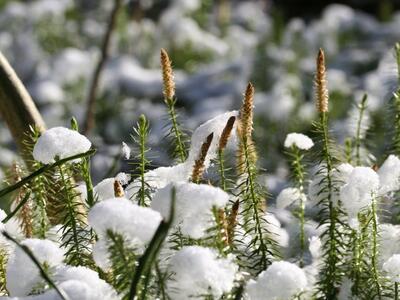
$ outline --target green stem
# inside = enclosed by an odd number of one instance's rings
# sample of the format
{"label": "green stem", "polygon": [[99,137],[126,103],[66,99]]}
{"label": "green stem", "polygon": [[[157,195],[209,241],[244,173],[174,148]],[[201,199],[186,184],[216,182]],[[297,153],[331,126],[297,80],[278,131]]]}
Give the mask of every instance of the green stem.
{"label": "green stem", "polygon": [[95,203],[94,193],[94,189],[90,172],[90,159],[91,158],[87,157],[83,159],[82,160],[82,168],[83,178],[85,182],[87,193],[86,202],[89,208],[91,208]]}
{"label": "green stem", "polygon": [[396,61],[397,65],[398,77],[398,84],[400,87],[400,43],[396,43],[395,46]]}
{"label": "green stem", "polygon": [[[174,187],[171,192],[171,204],[169,218],[168,220],[162,220],[155,233],[146,250],[142,256],[139,260],[137,269],[134,275],[131,285],[128,300],[135,300],[139,290],[139,285],[142,279],[150,276],[151,268],[162,245],[168,234],[168,232],[172,224],[174,218],[175,206],[176,192]],[[142,289],[141,294],[142,297],[145,297],[146,289]]]}
{"label": "green stem", "polygon": [[304,254],[306,249],[305,232],[305,205],[304,200],[302,196],[303,195],[304,185],[305,171],[302,162],[302,156],[299,149],[295,145],[292,148],[292,158],[293,156],[292,166],[297,187],[300,193],[300,210],[298,215],[300,223],[300,267],[304,267]]}
{"label": "green stem", "polygon": [[260,244],[258,251],[262,250],[261,251],[261,269],[264,270],[268,267],[267,252],[267,246],[265,243],[265,239],[259,213],[259,200],[256,194],[255,187],[254,177],[254,173],[253,169],[255,168],[254,164],[251,160],[249,150],[248,142],[246,137],[243,137],[243,141],[242,141],[245,158],[245,169],[247,173],[247,178],[248,184],[246,189],[249,188],[250,194],[251,208],[253,212],[253,219],[255,222],[255,233]]}
{"label": "green stem", "polygon": [[158,262],[156,262],[155,268],[158,280],[157,279],[158,286],[158,290],[161,294],[161,300],[167,300],[168,298],[166,291],[164,274],[162,274],[162,272],[159,266]]}
{"label": "green stem", "polygon": [[378,232],[378,223],[376,209],[376,201],[375,197],[373,197],[372,206],[371,204],[372,220],[372,255],[371,259],[373,278],[376,285],[377,293],[378,295],[378,299],[381,300],[382,298],[382,288],[380,283],[378,267],[377,268],[378,261],[377,263],[378,255],[378,238],[377,240]]}
{"label": "green stem", "polygon": [[68,296],[63,290],[59,288],[49,276],[44,269],[41,264],[29,248],[25,245],[20,244],[17,240],[12,237],[5,231],[1,233],[9,240],[16,244],[31,260],[36,266],[39,270],[42,278],[50,285],[63,300],[69,300]]}
{"label": "green stem", "polygon": [[360,104],[359,107],[359,115],[357,123],[356,134],[355,144],[356,152],[356,162],[357,166],[361,165],[361,159],[360,155],[361,143],[362,140],[361,135],[361,127],[364,111],[365,113],[366,108],[367,94],[364,94]]}
{"label": "green stem", "polygon": [[142,130],[139,128],[140,137],[139,135],[140,142],[140,176],[141,186],[139,198],[139,205],[141,206],[145,206],[146,190],[145,192],[146,185],[145,181],[146,161],[145,153],[146,151],[145,147],[146,139],[146,130],[145,126],[146,124],[146,120],[144,119],[143,123],[138,126],[143,125],[145,130]]}
{"label": "green stem", "polygon": [[[65,194],[67,213],[70,217],[70,221],[72,221],[67,225],[70,226],[73,232],[73,236],[74,246],[75,247],[78,254],[84,253],[80,251],[80,246],[78,236],[78,226],[76,217],[76,213],[74,209],[74,201],[73,197],[71,197],[70,193],[67,187],[68,187],[70,183],[65,177],[64,171],[61,165],[59,166],[59,170],[61,181],[63,186],[62,190],[66,193]],[[81,255],[77,255],[78,263],[78,265],[82,265]]]}
{"label": "green stem", "polygon": [[352,233],[353,247],[353,271],[352,269],[353,277],[353,281],[354,283],[352,287],[352,295],[357,296],[359,296],[360,290],[360,276],[362,271],[361,268],[361,262],[362,260],[360,251],[361,249],[361,239],[357,231],[353,229]]}
{"label": "green stem", "polygon": [[305,205],[303,197],[300,197],[300,210],[299,214],[300,220],[300,260],[299,264],[301,268],[304,266],[304,255],[306,246],[305,241]]}
{"label": "green stem", "polygon": [[395,300],[399,300],[399,293],[398,288],[399,290],[398,283],[399,282],[395,282]]}
{"label": "green stem", "polygon": [[352,138],[346,138],[345,143],[345,161],[350,164],[352,164],[352,155],[353,151]]}
{"label": "green stem", "polygon": [[226,190],[226,181],[225,174],[224,159],[224,155],[223,150],[218,150],[218,160],[219,164],[220,182],[220,186],[225,192]]}
{"label": "green stem", "polygon": [[320,115],[323,133],[323,156],[325,160],[326,164],[327,195],[328,207],[329,220],[328,231],[328,241],[327,264],[325,286],[326,290],[324,291],[325,295],[328,299],[336,299],[337,292],[336,289],[336,276],[338,276],[338,265],[337,267],[338,259],[337,254],[336,231],[336,224],[337,212],[335,208],[332,200],[333,186],[331,175],[333,168],[333,160],[330,151],[329,143],[328,126],[328,117],[326,112],[322,112]]}
{"label": "green stem", "polygon": [[179,159],[180,157],[180,162],[183,163],[186,159],[186,152],[185,147],[182,140],[182,133],[179,128],[176,112],[174,107],[175,101],[167,101],[168,107],[168,113],[169,113],[172,124],[172,130],[175,136],[176,142],[175,140],[176,144],[175,146],[178,153]]}
{"label": "green stem", "polygon": [[54,163],[49,165],[46,165],[40,168],[29,175],[25,177],[18,182],[11,186],[7,187],[0,191],[0,198],[18,189],[31,181],[35,178],[41,175],[46,172],[64,164],[69,161],[89,156],[93,155],[96,151],[95,149],[92,149],[88,151],[87,152],[68,157],[60,160],[58,160]]}
{"label": "green stem", "polygon": [[226,256],[226,245],[224,241],[224,235],[221,233],[225,231],[224,230],[221,218],[220,218],[218,209],[214,206],[212,209],[216,225],[216,232],[215,237],[216,245],[215,245],[220,255],[225,256]]}

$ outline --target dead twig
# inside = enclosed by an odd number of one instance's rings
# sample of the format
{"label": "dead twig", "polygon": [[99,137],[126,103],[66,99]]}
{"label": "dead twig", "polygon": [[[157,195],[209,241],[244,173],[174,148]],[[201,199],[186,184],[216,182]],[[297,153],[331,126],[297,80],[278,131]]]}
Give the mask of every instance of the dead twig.
{"label": "dead twig", "polygon": [[95,110],[96,98],[98,89],[98,85],[102,71],[107,60],[109,56],[111,38],[116,25],[117,17],[119,11],[123,0],[115,0],[113,9],[112,9],[107,27],[102,44],[100,57],[93,74],[91,81],[87,98],[87,104],[86,117],[84,123],[83,133],[87,134],[94,128],[95,124]]}

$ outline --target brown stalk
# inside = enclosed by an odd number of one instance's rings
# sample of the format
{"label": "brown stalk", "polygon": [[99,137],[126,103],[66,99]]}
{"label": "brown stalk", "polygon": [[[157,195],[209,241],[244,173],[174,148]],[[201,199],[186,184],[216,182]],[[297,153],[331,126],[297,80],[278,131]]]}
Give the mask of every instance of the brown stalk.
{"label": "brown stalk", "polygon": [[229,245],[232,245],[234,237],[234,229],[237,223],[237,218],[239,210],[239,200],[238,200],[233,204],[232,209],[229,215],[228,222],[227,230],[228,236],[228,241]]}
{"label": "brown stalk", "polygon": [[110,44],[112,35],[116,26],[117,18],[118,13],[122,4],[122,0],[114,0],[114,5],[110,15],[106,31],[102,42],[101,51],[100,57],[95,69],[90,83],[89,90],[87,98],[87,106],[86,115],[83,132],[84,134],[88,134],[95,126],[95,110],[96,100],[98,89],[98,85],[102,71],[107,60],[109,56],[110,48]]}
{"label": "brown stalk", "polygon": [[115,180],[114,183],[114,193],[115,197],[124,197],[125,195],[123,188],[121,184],[118,180]]}
{"label": "brown stalk", "polygon": [[244,95],[243,103],[240,111],[240,115],[239,122],[237,128],[237,132],[239,139],[239,143],[237,157],[237,166],[238,174],[243,174],[245,171],[245,146],[247,149],[247,153],[248,157],[252,162],[256,162],[257,158],[257,155],[252,137],[253,125],[253,118],[254,96],[254,87],[250,82],[247,86],[246,91]]}
{"label": "brown stalk", "polygon": [[197,183],[201,180],[204,170],[204,162],[208,152],[210,146],[213,139],[213,133],[209,134],[206,139],[203,143],[200,150],[199,156],[195,163],[193,167],[191,179],[192,179],[192,182]]}
{"label": "brown stalk", "polygon": [[317,58],[316,63],[317,68],[315,76],[315,83],[316,103],[316,107],[319,113],[324,113],[328,112],[328,101],[329,97],[328,93],[326,75],[325,58],[324,51],[320,48],[318,54]]}
{"label": "brown stalk", "polygon": [[171,61],[165,49],[161,49],[160,56],[161,65],[163,81],[163,89],[164,99],[167,104],[173,101],[175,94],[175,88],[174,75]]}
{"label": "brown stalk", "polygon": [[233,116],[229,118],[224,128],[219,141],[218,149],[219,151],[223,151],[226,146],[232,131],[236,118],[237,117]]}
{"label": "brown stalk", "polygon": [[252,133],[253,129],[253,117],[254,95],[254,88],[252,84],[253,83],[248,83],[244,96],[243,103],[240,112],[240,118],[241,134],[245,135],[246,138],[251,138]]}

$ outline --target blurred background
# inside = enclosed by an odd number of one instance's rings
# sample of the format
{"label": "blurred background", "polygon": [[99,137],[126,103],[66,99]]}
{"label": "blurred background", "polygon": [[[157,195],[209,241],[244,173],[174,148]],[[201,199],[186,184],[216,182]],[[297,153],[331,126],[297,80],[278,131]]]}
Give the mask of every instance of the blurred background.
{"label": "blurred background", "polygon": [[[166,133],[166,108],[163,102],[159,56],[160,48],[166,48],[173,62],[177,86],[178,104],[181,122],[189,132],[201,123],[225,111],[239,109],[244,89],[248,81],[252,81],[256,87],[255,108],[255,136],[262,166],[268,170],[268,176],[263,179],[272,192],[280,191],[287,181],[288,167],[282,144],[287,133],[295,131],[312,135],[311,124],[315,117],[312,87],[316,53],[320,47],[324,48],[327,56],[331,123],[335,138],[342,142],[347,138],[354,138],[358,113],[357,106],[365,92],[368,96],[368,106],[363,125],[370,146],[368,157],[372,162],[384,153],[390,139],[390,119],[386,116],[390,110],[392,92],[397,89],[398,78],[393,46],[400,38],[400,1],[377,0],[321,1],[315,0],[237,1],[223,0],[136,0],[123,1],[110,44],[110,55],[101,74],[96,101],[96,126],[91,133],[91,139],[99,150],[93,162],[95,183],[106,176],[113,176],[120,170],[130,169],[126,162],[121,159],[121,141],[132,146],[131,134],[140,114],[145,114],[151,123],[150,147],[154,166],[173,164],[162,138]],[[10,62],[28,89],[48,126],[69,126],[70,117],[75,116],[80,124],[84,123],[89,82],[98,61],[102,42],[114,0],[42,0],[22,1],[0,0],[0,49]],[[16,157],[15,146],[5,124],[0,119],[0,166],[4,172]]]}

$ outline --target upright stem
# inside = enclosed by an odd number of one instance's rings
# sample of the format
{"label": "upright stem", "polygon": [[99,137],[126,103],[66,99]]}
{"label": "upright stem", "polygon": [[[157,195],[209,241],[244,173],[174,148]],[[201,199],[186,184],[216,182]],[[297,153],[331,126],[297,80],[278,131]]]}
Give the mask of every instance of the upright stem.
{"label": "upright stem", "polygon": [[141,133],[139,138],[140,140],[140,161],[141,159],[140,166],[140,176],[141,186],[139,204],[141,206],[145,206],[146,191],[145,174],[146,163],[145,150],[146,152],[145,145],[145,134]]}
{"label": "upright stem", "polygon": [[87,107],[86,116],[83,133],[88,134],[93,128],[95,124],[95,108],[97,92],[98,85],[103,68],[109,56],[111,38],[116,24],[117,18],[118,13],[122,4],[122,0],[114,0],[114,6],[111,12],[108,24],[101,48],[101,54],[98,62],[93,74],[91,81],[87,98]]}
{"label": "upright stem", "polygon": [[399,293],[398,288],[399,290],[398,283],[399,282],[395,282],[395,300],[399,300]]}
{"label": "upright stem", "polygon": [[[67,214],[69,214],[71,219],[71,223],[69,225],[71,228],[73,233],[73,237],[74,245],[76,248],[78,253],[81,253],[79,249],[80,249],[80,245],[78,239],[78,225],[77,220],[75,214],[73,199],[70,194],[67,188],[69,185],[68,179],[65,178],[64,169],[63,171],[63,166],[59,166],[59,171],[61,179],[63,186],[62,190],[64,190],[66,199]],[[80,265],[82,264],[82,260],[80,259],[80,255],[78,255],[79,266]]]}
{"label": "upright stem", "polygon": [[356,136],[355,142],[356,152],[356,163],[358,166],[361,165],[360,151],[361,145],[361,139],[362,141],[361,132],[361,127],[363,116],[364,113],[366,109],[366,104],[367,96],[365,93],[364,95],[359,106],[359,115],[357,123]]}
{"label": "upright stem", "polygon": [[218,150],[218,160],[219,164],[220,182],[220,186],[225,192],[226,190],[226,181],[225,174],[224,159],[224,155],[223,150]]}
{"label": "upright stem", "polygon": [[378,231],[378,223],[376,209],[376,201],[375,197],[373,197],[372,206],[371,205],[372,217],[372,255],[371,259],[372,269],[374,281],[375,282],[378,295],[378,299],[381,300],[382,298],[381,292],[382,288],[380,283],[378,267],[377,268],[378,250],[378,243],[377,239]]}
{"label": "upright stem", "polygon": [[300,267],[303,267],[304,263],[305,241],[305,205],[303,197],[302,198],[304,187],[304,168],[302,164],[302,157],[299,149],[295,146],[293,146],[292,149],[294,160],[293,158],[292,165],[293,169],[296,183],[296,185],[300,193],[300,210],[298,215],[300,223]]}
{"label": "upright stem", "polygon": [[305,205],[303,197],[300,197],[300,211],[299,215],[300,221],[300,264],[299,262],[301,269],[304,265],[304,261],[305,243]]}
{"label": "upright stem", "polygon": [[87,204],[90,209],[94,204],[95,203],[94,190],[94,189],[90,172],[90,157],[85,157],[87,158],[83,158],[81,164],[82,168],[83,178],[85,182],[87,192],[86,199]]}
{"label": "upright stem", "polygon": [[326,289],[324,292],[326,297],[330,299],[335,299],[337,294],[334,280],[337,275],[338,269],[337,263],[338,263],[337,255],[336,230],[336,217],[337,212],[335,208],[332,200],[333,184],[331,176],[331,172],[333,169],[333,163],[331,154],[329,148],[328,121],[328,117],[326,112],[321,112],[320,115],[323,133],[323,156],[325,160],[326,166],[327,193],[328,209],[329,218],[328,233],[328,251],[326,275],[325,275],[328,279],[327,283]]}
{"label": "upright stem", "polygon": [[258,251],[261,252],[261,261],[260,259],[261,266],[261,270],[265,270],[268,265],[267,246],[265,242],[265,238],[261,222],[260,211],[259,205],[260,205],[255,188],[254,176],[253,169],[254,167],[251,156],[249,152],[250,151],[247,138],[245,135],[242,140],[242,143],[245,161],[245,171],[247,174],[248,186],[250,194],[251,208],[253,212],[253,216],[252,217],[255,223],[255,234],[260,244]]}
{"label": "upright stem", "polygon": [[175,146],[181,163],[183,163],[186,159],[186,151],[183,142],[182,138],[182,134],[179,128],[178,124],[177,117],[174,105],[176,101],[167,101],[168,106],[168,110],[172,124],[172,131],[175,136],[176,142],[175,140],[176,145]]}

